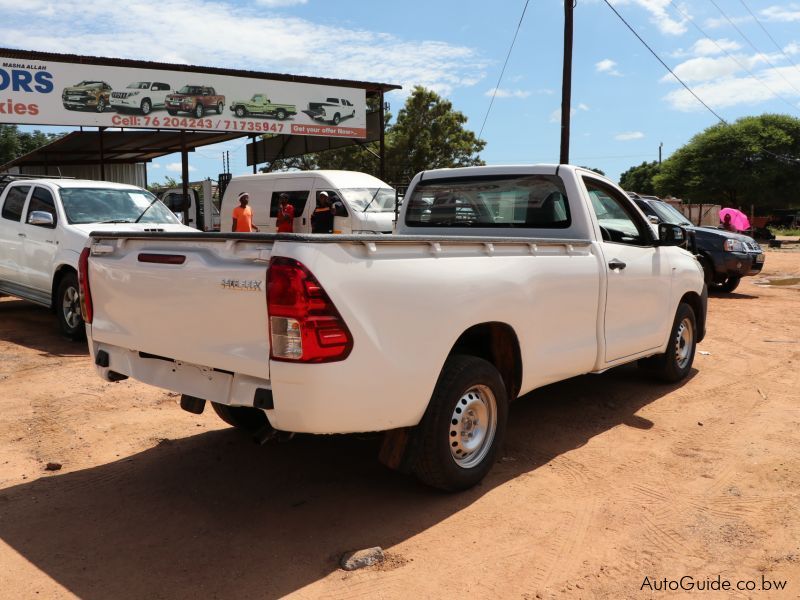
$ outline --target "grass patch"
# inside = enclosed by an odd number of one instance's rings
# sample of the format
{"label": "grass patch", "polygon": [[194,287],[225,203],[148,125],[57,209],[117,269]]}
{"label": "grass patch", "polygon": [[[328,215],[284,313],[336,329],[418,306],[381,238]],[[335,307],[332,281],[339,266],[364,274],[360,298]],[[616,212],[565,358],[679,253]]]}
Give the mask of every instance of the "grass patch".
{"label": "grass patch", "polygon": [[781,228],[769,227],[769,229],[774,235],[787,236],[800,236],[800,228]]}

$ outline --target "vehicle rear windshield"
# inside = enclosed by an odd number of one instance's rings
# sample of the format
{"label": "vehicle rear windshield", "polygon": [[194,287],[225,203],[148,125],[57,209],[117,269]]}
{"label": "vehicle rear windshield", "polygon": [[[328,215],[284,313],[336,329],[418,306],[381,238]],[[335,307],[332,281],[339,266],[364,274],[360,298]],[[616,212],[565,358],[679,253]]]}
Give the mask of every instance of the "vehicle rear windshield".
{"label": "vehicle rear windshield", "polygon": [[507,176],[437,179],[417,185],[411,197],[407,200],[406,225],[413,227],[476,227],[487,226],[505,228],[566,228],[570,226],[571,220],[566,194],[561,178],[551,175],[513,175]]}
{"label": "vehicle rear windshield", "polygon": [[371,212],[393,212],[395,201],[395,190],[392,188],[345,188],[340,191],[349,204],[356,210]]}
{"label": "vehicle rear windshield", "polygon": [[111,222],[135,222],[141,216],[140,223],[180,223],[173,213],[150,193],[142,189],[134,188],[126,189],[84,188],[61,188],[60,194],[68,222],[72,224],[81,224]]}
{"label": "vehicle rear windshield", "polygon": [[179,94],[196,95],[201,95],[203,92],[203,88],[195,86],[183,86],[178,92]]}

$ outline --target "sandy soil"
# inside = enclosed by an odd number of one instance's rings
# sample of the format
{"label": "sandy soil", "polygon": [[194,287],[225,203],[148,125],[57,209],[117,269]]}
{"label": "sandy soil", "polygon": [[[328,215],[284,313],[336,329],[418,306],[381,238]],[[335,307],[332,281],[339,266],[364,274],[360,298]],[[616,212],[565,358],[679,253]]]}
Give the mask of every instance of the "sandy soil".
{"label": "sandy soil", "polygon": [[[443,495],[385,469],[376,462],[377,441],[368,437],[298,437],[289,442],[259,446],[223,425],[210,410],[198,417],[179,410],[174,396],[134,381],[106,384],[95,375],[84,347],[59,338],[54,317],[39,307],[5,297],[0,303],[0,598],[158,599],[163,598],[393,598],[397,597],[546,598],[631,598],[674,597],[642,583],[682,578],[756,581],[756,591],[698,594],[702,597],[800,598],[800,376],[800,289],[756,286],[751,277],[734,294],[710,298],[708,334],[689,380],[678,386],[655,385],[634,367],[624,367],[600,376],[586,376],[542,389],[514,404],[504,456],[483,485],[460,495]],[[337,558],[345,551],[378,545],[389,551],[388,562],[349,574],[337,568]],[[769,251],[765,275],[800,276],[800,252]],[[762,579],[788,581],[785,591],[761,591]],[[64,465],[59,471],[45,471],[48,461]]]}

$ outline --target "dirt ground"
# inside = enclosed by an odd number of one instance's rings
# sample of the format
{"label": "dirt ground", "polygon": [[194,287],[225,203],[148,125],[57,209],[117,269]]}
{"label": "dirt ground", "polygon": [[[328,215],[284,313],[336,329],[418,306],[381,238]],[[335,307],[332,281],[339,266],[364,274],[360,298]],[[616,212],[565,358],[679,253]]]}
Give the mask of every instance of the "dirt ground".
{"label": "dirt ground", "polygon": [[[700,597],[800,598],[800,288],[785,286],[762,287],[748,277],[734,294],[710,298],[708,332],[690,379],[678,386],[655,385],[634,367],[623,367],[599,376],[585,376],[541,389],[513,404],[504,456],[483,484],[465,493],[447,496],[383,468],[376,460],[378,442],[369,436],[297,437],[292,441],[259,446],[223,424],[209,409],[200,417],[181,411],[173,395],[137,382],[105,383],[95,375],[84,346],[60,338],[54,317],[45,310],[15,299],[0,298],[0,598],[172,599],[295,598],[663,598],[681,595],[656,589],[682,577],[757,586],[751,591],[692,594]],[[389,553],[385,564],[350,573],[337,569],[342,552],[381,545]],[[800,277],[800,251],[769,251],[764,275]],[[763,581],[787,581],[784,591],[762,591]],[[63,464],[59,471],[45,471],[48,461]]]}

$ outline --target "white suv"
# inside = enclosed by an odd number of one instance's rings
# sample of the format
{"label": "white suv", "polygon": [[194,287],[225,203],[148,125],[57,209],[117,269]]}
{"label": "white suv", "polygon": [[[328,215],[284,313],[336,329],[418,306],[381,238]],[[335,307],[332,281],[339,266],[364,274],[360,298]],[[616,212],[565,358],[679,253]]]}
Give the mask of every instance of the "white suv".
{"label": "white suv", "polygon": [[60,179],[16,179],[7,184],[0,194],[0,291],[56,310],[62,331],[70,338],[79,339],[85,334],[80,310],[77,277],[79,256],[92,231],[196,231],[181,224],[171,211],[149,192],[135,186],[99,181]]}
{"label": "white suv", "polygon": [[132,110],[138,111],[145,115],[149,114],[153,108],[164,108],[166,96],[172,92],[172,88],[169,84],[161,82],[142,81],[140,82],[132,82],[123,90],[113,90],[110,96],[110,102],[111,106],[119,111]]}

